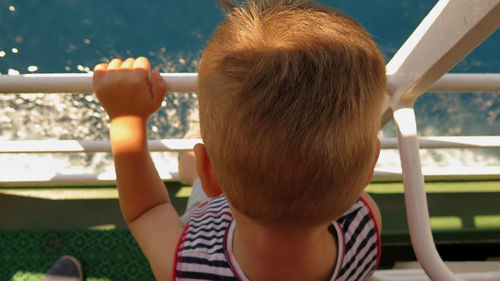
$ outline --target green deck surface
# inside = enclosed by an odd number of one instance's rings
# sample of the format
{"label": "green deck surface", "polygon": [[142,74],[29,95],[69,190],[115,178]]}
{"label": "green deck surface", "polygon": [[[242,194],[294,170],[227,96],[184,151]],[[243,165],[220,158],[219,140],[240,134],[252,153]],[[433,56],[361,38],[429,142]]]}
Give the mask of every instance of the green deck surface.
{"label": "green deck surface", "polygon": [[[62,187],[49,189],[45,188],[0,188],[0,280],[41,280],[44,274],[58,257],[68,254],[76,256],[82,263],[85,280],[153,280],[153,276],[147,262],[136,243],[126,228],[121,216],[115,189],[109,186],[88,188]],[[426,185],[432,226],[438,249],[444,258],[458,260],[462,259],[481,260],[490,257],[500,257],[500,181],[475,182],[431,182]],[[390,267],[395,260],[414,260],[414,255],[410,245],[401,183],[374,183],[369,186],[368,190],[380,206],[383,218],[382,243],[383,247],[381,267]],[[168,183],[168,189],[176,208],[182,213],[190,190],[179,183]]]}
{"label": "green deck surface", "polygon": [[96,280],[154,280],[148,263],[135,241],[128,231],[124,229],[112,230],[31,230],[27,231],[19,230],[0,232],[0,274],[0,280],[41,280],[54,261],[64,255],[73,255],[80,260],[86,280],[98,281]]}

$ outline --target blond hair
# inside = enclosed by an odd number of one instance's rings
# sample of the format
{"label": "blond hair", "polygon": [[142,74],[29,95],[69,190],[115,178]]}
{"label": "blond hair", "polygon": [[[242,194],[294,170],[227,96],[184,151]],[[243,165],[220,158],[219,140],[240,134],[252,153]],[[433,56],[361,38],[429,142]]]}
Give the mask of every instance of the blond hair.
{"label": "blond hair", "polygon": [[230,204],[240,212],[260,224],[314,225],[337,218],[353,204],[368,179],[374,161],[381,104],[386,83],[384,60],[368,34],[358,23],[340,12],[309,1],[277,0],[260,0],[237,6],[225,1],[228,7],[225,20],[219,25],[204,52],[199,70],[199,99],[202,136],[218,181]]}

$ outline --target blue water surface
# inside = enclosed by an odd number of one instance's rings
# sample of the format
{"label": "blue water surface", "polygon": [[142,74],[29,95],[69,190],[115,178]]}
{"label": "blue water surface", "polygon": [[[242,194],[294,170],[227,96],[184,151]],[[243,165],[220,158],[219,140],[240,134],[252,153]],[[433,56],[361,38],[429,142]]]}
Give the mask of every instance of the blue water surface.
{"label": "blue water surface", "polygon": [[[200,57],[200,53],[216,26],[222,19],[220,7],[215,0],[163,1],[150,0],[138,1],[126,0],[122,1],[76,0],[32,0],[28,1],[0,0],[0,31],[2,35],[0,43],[0,50],[7,52],[0,62],[0,72],[5,73],[9,67],[26,73],[29,65],[37,65],[40,72],[46,73],[55,72],[76,71],[76,65],[92,66],[104,59],[112,57],[147,56],[159,64],[170,58],[185,56],[195,59]],[[334,7],[357,19],[373,36],[386,58],[390,59],[434,5],[436,1],[390,1],[378,0],[366,1],[358,0],[342,1],[324,0],[318,2]],[[499,72],[500,60],[495,57],[500,45],[500,37],[497,32],[466,59],[454,70],[462,72]],[[19,49],[17,55],[11,52],[12,48]]]}

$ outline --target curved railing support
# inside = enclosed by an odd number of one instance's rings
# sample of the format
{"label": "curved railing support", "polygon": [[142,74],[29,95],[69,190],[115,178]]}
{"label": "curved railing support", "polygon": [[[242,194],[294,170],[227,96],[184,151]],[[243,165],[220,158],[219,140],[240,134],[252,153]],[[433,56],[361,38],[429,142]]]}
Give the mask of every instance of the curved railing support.
{"label": "curved railing support", "polygon": [[427,201],[424,184],[424,179],[422,173],[415,115],[414,110],[411,106],[403,106],[393,109],[394,115],[394,119],[397,129],[405,193],[405,201],[411,240],[414,251],[419,262],[426,273],[432,280],[447,281],[455,281],[462,280],[454,275],[446,266],[438,254],[432,235],[430,224]]}

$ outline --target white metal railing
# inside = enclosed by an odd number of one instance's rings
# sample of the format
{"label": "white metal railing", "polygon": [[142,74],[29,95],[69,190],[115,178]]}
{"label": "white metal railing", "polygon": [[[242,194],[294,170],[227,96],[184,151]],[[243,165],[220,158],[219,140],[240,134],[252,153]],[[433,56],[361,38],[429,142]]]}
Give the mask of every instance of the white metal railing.
{"label": "white metal railing", "polygon": [[[24,74],[12,76],[13,75],[0,75],[0,94],[17,93],[88,93],[93,92],[92,79],[92,73],[73,74]],[[427,92],[500,92],[500,74],[496,73],[450,73],[444,75],[440,78],[427,89]],[[163,73],[162,76],[167,83],[170,92],[198,92],[197,73]]]}
{"label": "white metal railing", "polygon": [[[18,141],[0,141],[0,153],[88,153],[111,152],[111,146],[110,141],[60,140],[22,140]],[[500,136],[477,136],[473,137],[419,137],[420,148],[424,149],[455,148],[500,148]],[[187,151],[191,150],[196,143],[202,142],[202,139],[164,139],[160,140],[148,140],[149,151],[156,152],[168,151],[173,152]],[[397,138],[381,138],[381,149],[398,149],[398,143]]]}
{"label": "white metal railing", "polygon": [[[93,92],[92,76],[93,72],[88,73],[60,74],[33,74],[11,75],[0,75],[0,93],[88,93]],[[169,92],[197,92],[197,73],[163,73],[161,75],[167,83]]]}
{"label": "white metal railing", "polygon": [[[83,74],[32,74],[11,76],[5,75],[0,75],[0,93],[37,93],[44,92],[48,93],[59,92],[92,92],[92,72]],[[110,142],[101,140],[94,141],[78,140],[24,140],[20,141],[0,141],[0,153],[90,153],[111,152]],[[500,74],[446,74],[429,88],[435,92],[500,92]],[[474,137],[425,137],[419,138],[420,147],[426,149],[449,148],[500,148],[500,136],[476,136]],[[114,175],[88,174],[77,174],[73,175],[56,176],[40,179],[12,179],[0,182],[0,186],[19,186],[25,184],[46,185],[55,184],[107,184],[115,180]],[[429,179],[461,178],[466,179],[490,179],[500,177],[500,167],[490,167],[486,169],[469,169],[465,170],[435,169],[425,171],[424,175]],[[171,73],[162,75],[169,86],[169,92],[197,92],[197,73]],[[190,150],[200,139],[164,139],[148,141],[149,149],[154,152],[177,152]],[[400,180],[402,176],[401,170],[393,169],[377,169],[374,174],[375,180]],[[381,141],[382,149],[398,149],[398,138],[383,138]],[[163,176],[163,180],[180,180],[176,174],[168,173]]]}
{"label": "white metal railing", "polygon": [[[95,141],[79,140],[21,140],[19,141],[0,141],[0,154],[25,154],[42,153],[46,154],[61,153],[111,153],[110,141],[99,140]],[[35,185],[39,186],[77,184],[107,184],[112,183],[116,180],[114,174],[105,173],[105,174],[92,173],[88,174],[78,174],[46,176],[31,178],[24,175],[17,178],[11,176],[7,179],[0,179],[0,186],[12,186]],[[420,147],[424,149],[475,148],[500,148],[500,136],[478,136],[476,137],[419,137]],[[423,168],[423,174],[427,180],[444,180],[448,179],[459,180],[483,180],[500,178],[500,167],[467,167],[462,169],[455,167],[451,169],[444,167],[433,167],[429,169]],[[201,143],[202,139],[163,139],[161,140],[148,140],[148,147],[151,152],[178,152],[191,150],[196,143]],[[400,181],[402,177],[402,169],[392,168],[376,168],[374,175],[374,181]],[[381,138],[381,149],[398,149],[398,143],[397,138]],[[161,177],[165,180],[181,180],[176,173],[163,173]]]}
{"label": "white metal railing", "polygon": [[[389,81],[388,98],[383,110],[382,124],[386,124],[392,115],[396,124],[405,192],[405,202],[412,246],[418,261],[426,274],[422,280],[429,279],[439,281],[480,280],[499,280],[499,272],[472,272],[465,275],[458,276],[451,271],[442,260],[437,251],[431,232],[428,208],[420,158],[417,126],[413,107],[415,100],[427,90],[447,72],[500,26],[500,0],[488,0],[480,1],[458,0],[452,1],[440,0],[429,13],[389,62],[386,67]],[[387,276],[381,271],[375,273],[372,280],[416,280],[410,271],[404,276]]]}
{"label": "white metal railing", "polygon": [[[0,153],[90,153],[111,152],[111,146],[110,141],[105,141],[101,140],[97,141],[73,140],[22,140],[20,141],[0,141]],[[164,139],[160,140],[148,140],[148,149],[153,152],[160,152],[164,151],[175,152],[188,151],[193,149],[194,145],[201,142],[201,139]]]}

